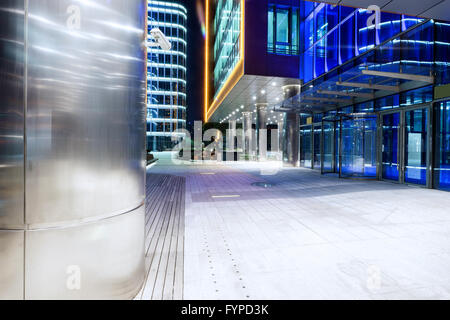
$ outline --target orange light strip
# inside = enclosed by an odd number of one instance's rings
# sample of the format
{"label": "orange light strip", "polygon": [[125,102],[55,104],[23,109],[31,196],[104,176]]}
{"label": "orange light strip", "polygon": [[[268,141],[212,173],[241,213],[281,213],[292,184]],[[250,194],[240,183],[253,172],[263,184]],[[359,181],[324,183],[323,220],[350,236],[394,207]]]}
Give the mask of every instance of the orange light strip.
{"label": "orange light strip", "polygon": [[208,113],[209,95],[208,90],[209,92],[209,81],[208,77],[209,73],[209,40],[210,36],[209,32],[210,21],[209,17],[210,13],[209,0],[206,0],[206,9],[205,7],[206,13],[206,33],[205,54],[205,63],[204,67],[205,77],[204,81],[205,81],[204,85],[205,89],[204,104],[204,121],[208,123]]}
{"label": "orange light strip", "polygon": [[209,92],[208,94],[209,82],[208,78],[209,72],[209,53],[210,49],[209,38],[210,38],[209,31],[210,20],[209,19],[209,0],[206,0],[206,41],[205,64],[205,122],[208,122],[212,115],[224,100],[229,93],[244,75],[245,45],[245,0],[241,0],[241,11],[240,46],[240,58],[234,69],[210,106],[209,105]]}

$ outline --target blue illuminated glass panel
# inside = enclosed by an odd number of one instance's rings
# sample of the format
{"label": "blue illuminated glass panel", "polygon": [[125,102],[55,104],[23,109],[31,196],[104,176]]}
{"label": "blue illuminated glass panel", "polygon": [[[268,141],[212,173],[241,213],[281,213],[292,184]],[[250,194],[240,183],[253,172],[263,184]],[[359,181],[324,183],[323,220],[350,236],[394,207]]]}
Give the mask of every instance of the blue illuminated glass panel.
{"label": "blue illuminated glass panel", "polygon": [[374,105],[373,101],[370,101],[362,103],[356,105],[354,108],[354,112],[357,113],[369,113],[374,111]]}
{"label": "blue illuminated glass panel", "polygon": [[397,93],[397,95],[393,95],[375,100],[375,108],[374,106],[375,111],[380,111],[392,109],[394,108],[398,108],[400,104],[400,97]]}
{"label": "blue illuminated glass panel", "polygon": [[325,45],[325,38],[322,38],[315,46],[315,77],[317,77],[325,73],[325,58],[326,54]]}
{"label": "blue illuminated glass panel", "polygon": [[340,21],[342,21],[350,15],[354,13],[355,12],[355,8],[343,6],[339,6],[340,14]]}
{"label": "blue illuminated glass panel", "polygon": [[359,9],[357,12],[357,38],[358,50],[360,54],[368,50],[373,48],[375,45],[375,32],[376,30],[375,25],[369,26],[368,25],[367,21],[370,16],[365,9]]}
{"label": "blue illuminated glass panel", "polygon": [[449,68],[450,64],[450,23],[436,22],[436,40],[435,45],[436,51],[435,58],[437,66],[439,70],[439,76],[438,82],[443,84],[450,83],[450,72]]}
{"label": "blue illuminated glass panel", "polygon": [[399,147],[398,143],[400,124],[400,113],[398,112],[383,116],[382,133],[382,175],[384,179],[387,179],[397,181],[399,180],[399,170],[398,155]]}
{"label": "blue illuminated glass panel", "polygon": [[315,17],[314,15],[316,33],[315,40],[316,41],[322,38],[326,34],[328,30],[326,20],[326,8],[325,4],[321,3],[322,4],[319,4],[315,11]]}
{"label": "blue illuminated glass panel", "polygon": [[342,124],[342,138],[341,142],[342,154],[342,176],[353,177],[365,177],[372,178],[376,177],[376,130],[377,132],[376,116],[368,116],[364,118],[355,118],[343,119]]}
{"label": "blue illuminated glass panel", "polygon": [[427,138],[428,132],[427,128],[428,118],[428,108],[419,109],[408,111],[405,114],[405,182],[423,185],[426,185],[427,179],[426,175],[427,169]]}
{"label": "blue illuminated glass panel", "polygon": [[423,21],[423,19],[420,19],[416,17],[406,16],[408,15],[403,15],[402,22],[402,31],[405,31],[416,24]]}
{"label": "blue illuminated glass panel", "polygon": [[314,75],[314,47],[312,47],[306,51],[303,56],[303,74],[304,82],[307,82],[313,79]]}
{"label": "blue illuminated glass panel", "polygon": [[400,106],[407,106],[425,103],[430,102],[433,100],[433,88],[432,86],[429,86],[425,87],[409,91],[401,94],[400,97]]}
{"label": "blue illuminated glass panel", "polygon": [[304,45],[306,49],[310,48],[313,45],[314,41],[314,14],[312,13],[305,19],[304,24]]}
{"label": "blue illuminated glass panel", "polygon": [[300,165],[303,167],[311,168],[312,162],[312,147],[311,143],[312,139],[312,127],[310,126],[306,126],[301,128],[300,129]]}
{"label": "blue illuminated glass panel", "polygon": [[334,7],[333,5],[327,4],[326,7],[326,18],[327,30],[329,31],[331,30],[338,25],[339,21],[339,6]]}
{"label": "blue illuminated glass panel", "polygon": [[437,104],[436,115],[436,126],[437,130],[435,139],[436,139],[435,168],[434,174],[435,180],[435,187],[446,191],[450,191],[450,101],[448,101]]}
{"label": "blue illuminated glass panel", "polygon": [[434,32],[433,23],[430,22],[425,24],[406,34],[401,37],[402,56],[403,66],[403,72],[417,74],[419,69],[423,67],[424,73],[429,71],[430,65],[434,60]]}
{"label": "blue illuminated glass panel", "polygon": [[355,49],[354,51],[355,46],[354,37],[354,17],[352,16],[340,26],[340,34],[341,38],[340,43],[340,56],[341,60],[340,63],[344,63],[354,57]]}
{"label": "blue illuminated glass panel", "polygon": [[321,165],[321,144],[322,130],[322,126],[315,126],[314,129],[314,168],[316,169],[320,169]]}
{"label": "blue illuminated glass panel", "polygon": [[327,48],[326,53],[327,54],[326,69],[327,72],[332,69],[339,65],[339,42],[338,29],[336,29],[328,35],[326,39],[327,44]]}
{"label": "blue illuminated glass panel", "polygon": [[401,28],[402,16],[398,14],[397,14],[382,12],[381,15],[381,23],[380,28],[378,32],[379,36],[379,41],[380,43],[385,41],[393,37],[401,32]]}

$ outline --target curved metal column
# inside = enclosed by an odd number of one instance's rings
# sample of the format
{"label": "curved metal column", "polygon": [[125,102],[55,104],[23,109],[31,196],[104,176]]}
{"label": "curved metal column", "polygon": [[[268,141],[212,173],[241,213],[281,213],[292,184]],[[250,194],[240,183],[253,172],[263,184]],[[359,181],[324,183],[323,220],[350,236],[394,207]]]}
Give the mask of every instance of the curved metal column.
{"label": "curved metal column", "polygon": [[[0,59],[0,81],[7,82],[7,88],[14,88],[9,96],[1,92],[1,136],[15,136],[0,153],[0,176],[14,182],[0,187],[0,299],[129,299],[136,295],[143,283],[144,272],[145,126],[146,55],[142,44],[145,29],[147,5],[146,0],[93,0],[89,1],[67,0],[38,0],[8,1],[0,10],[2,24],[0,41],[8,40],[8,56]],[[4,114],[12,118],[12,125],[3,120]],[[3,27],[3,21],[7,21],[7,27]]]}
{"label": "curved metal column", "polygon": [[[299,166],[299,124],[300,126],[299,118],[299,114],[295,112],[288,112],[286,114],[284,123],[285,127],[283,131],[284,135],[283,148],[283,161],[284,165],[289,166]],[[284,97],[286,99],[293,97],[300,93],[300,85],[295,84],[293,85],[288,85],[283,87]]]}
{"label": "curved metal column", "polygon": [[267,159],[267,111],[268,103],[257,103],[256,106],[256,128],[257,150],[257,156],[259,161],[263,161]]}
{"label": "curved metal column", "polygon": [[248,160],[252,159],[254,153],[253,150],[253,132],[252,123],[253,125],[252,113],[250,112],[242,112],[242,120],[243,142],[243,155],[246,160]]}

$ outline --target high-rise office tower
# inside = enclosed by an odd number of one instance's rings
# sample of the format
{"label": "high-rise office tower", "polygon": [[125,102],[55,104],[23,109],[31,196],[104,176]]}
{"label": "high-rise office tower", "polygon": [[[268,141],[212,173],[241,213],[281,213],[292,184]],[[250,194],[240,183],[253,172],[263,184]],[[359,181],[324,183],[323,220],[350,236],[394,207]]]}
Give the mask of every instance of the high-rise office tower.
{"label": "high-rise office tower", "polygon": [[154,28],[158,28],[165,34],[172,45],[171,50],[163,50],[157,47],[148,47],[148,77],[147,120],[147,149],[151,151],[163,151],[172,149],[182,134],[176,132],[177,129],[186,129],[186,87],[187,33],[186,25],[187,21],[187,11],[180,1],[156,1],[148,0],[148,32]]}

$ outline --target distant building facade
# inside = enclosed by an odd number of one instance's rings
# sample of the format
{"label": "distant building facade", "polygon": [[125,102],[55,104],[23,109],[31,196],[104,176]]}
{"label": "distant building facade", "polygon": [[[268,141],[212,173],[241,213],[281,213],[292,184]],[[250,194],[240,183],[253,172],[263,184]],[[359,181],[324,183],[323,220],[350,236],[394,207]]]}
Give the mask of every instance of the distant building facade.
{"label": "distant building facade", "polygon": [[148,3],[148,34],[152,28],[159,28],[167,37],[173,46],[169,52],[157,47],[148,47],[148,54],[147,127],[147,149],[155,152],[168,150],[172,149],[178,139],[182,137],[176,130],[186,128],[186,92],[187,30],[186,26],[187,20],[187,9],[177,1],[150,1]]}

